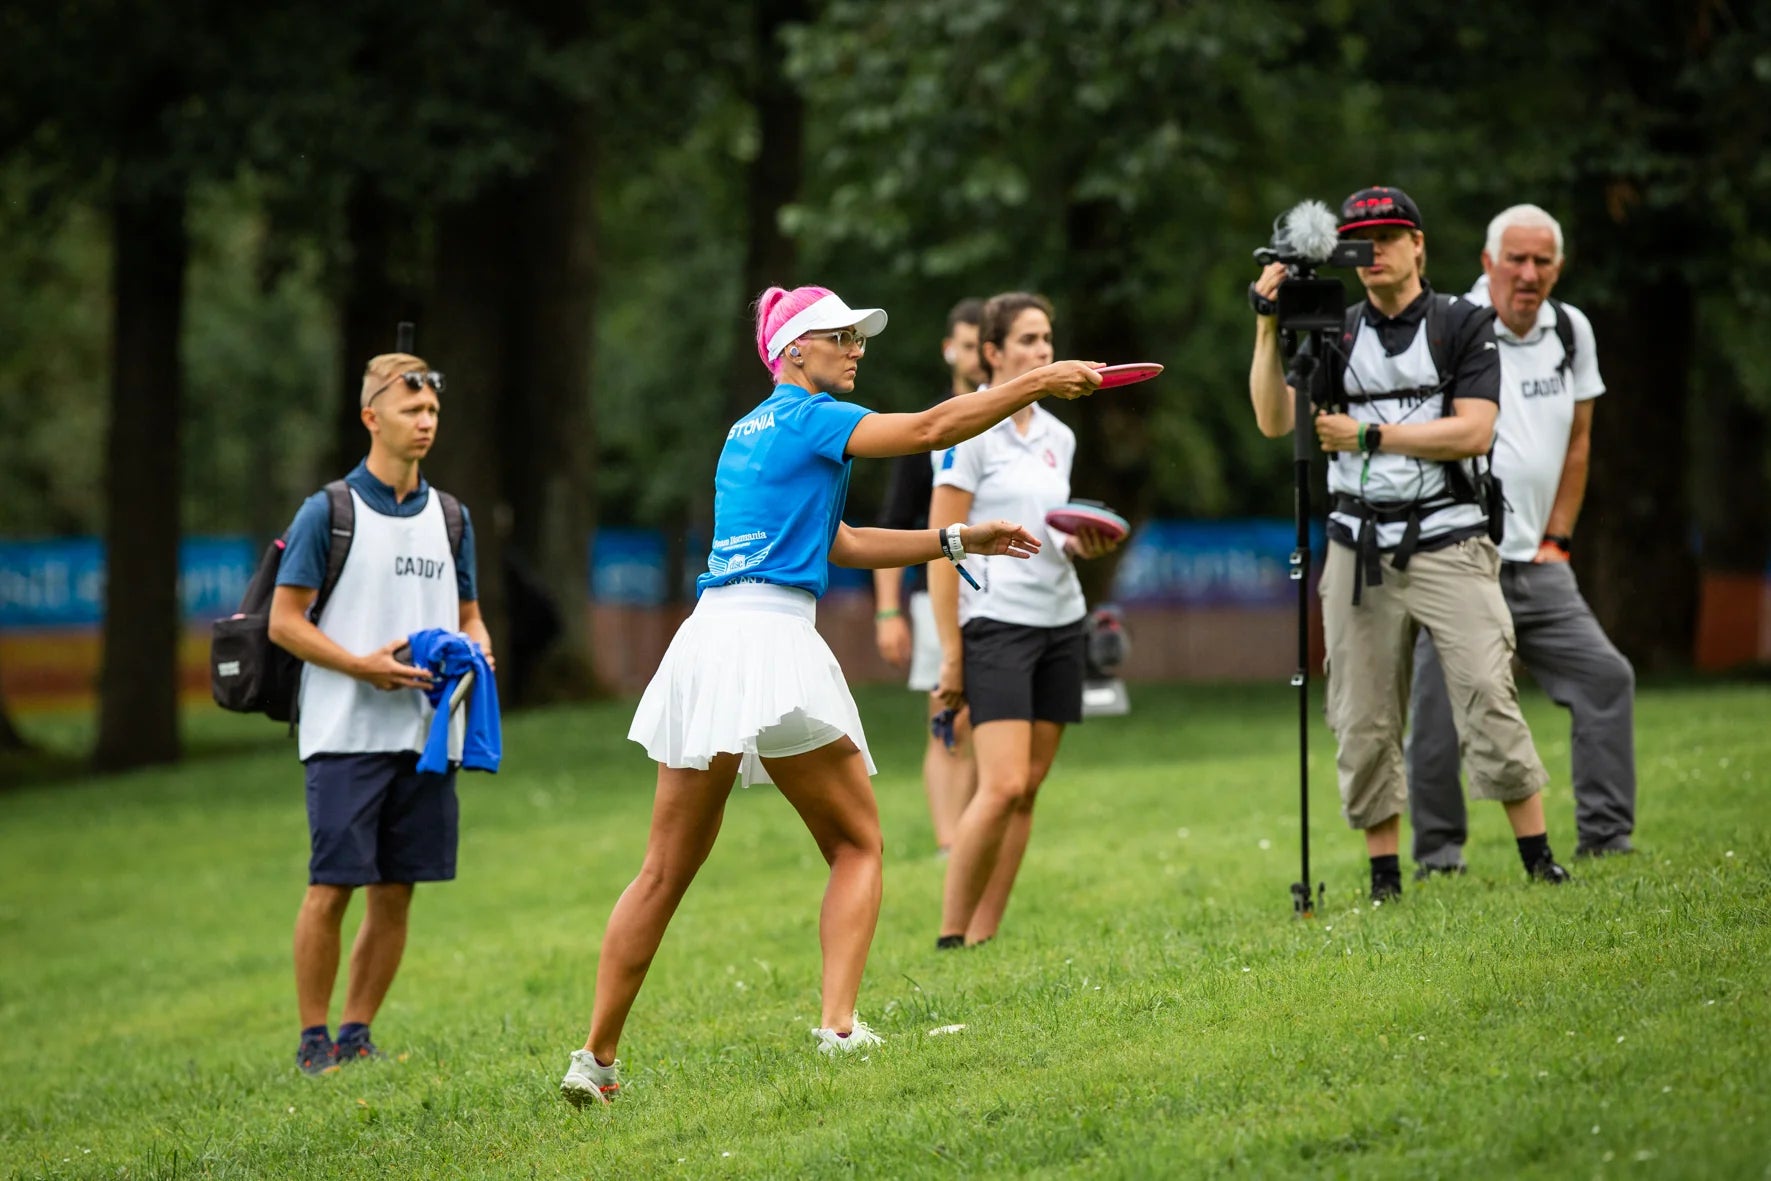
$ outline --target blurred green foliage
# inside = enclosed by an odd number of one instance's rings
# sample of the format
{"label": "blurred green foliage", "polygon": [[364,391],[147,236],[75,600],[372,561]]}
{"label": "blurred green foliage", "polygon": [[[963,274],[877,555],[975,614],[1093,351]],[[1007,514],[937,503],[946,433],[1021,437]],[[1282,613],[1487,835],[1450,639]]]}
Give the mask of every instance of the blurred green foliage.
{"label": "blurred green foliage", "polygon": [[[10,12],[8,64],[29,64],[0,110],[7,159],[0,172],[0,525],[8,535],[97,531],[108,339],[107,224],[94,211],[110,148],[91,133],[136,84],[131,59],[181,60],[196,97],[172,111],[176,166],[193,179],[193,255],[186,322],[185,525],[190,532],[271,531],[323,476],[339,382],[337,297],[350,256],[341,238],[344,193],[365,179],[409,214],[407,262],[422,287],[433,212],[529,168],[550,142],[549,115],[565,97],[592,101],[601,129],[597,217],[601,229],[593,386],[603,521],[679,525],[704,509],[733,337],[747,335],[743,175],[761,139],[745,79],[784,71],[806,98],[804,186],[780,221],[799,243],[800,269],[780,282],[821,282],[892,311],[892,329],[869,355],[857,398],[890,410],[921,406],[944,382],[936,347],[945,310],[961,296],[1026,286],[1056,297],[1061,354],[1093,346],[1101,319],[1124,322],[1110,343],[1169,366],[1132,423],[1113,422],[1109,445],[1147,512],[1211,515],[1288,512],[1287,454],[1245,429],[1248,252],[1289,204],[1387,178],[1411,189],[1429,217],[1433,277],[1449,290],[1474,278],[1484,221],[1502,203],[1534,198],[1570,224],[1568,299],[1602,301],[1645,272],[1675,267],[1706,292],[1699,314],[1710,385],[1721,379],[1760,411],[1771,405],[1771,348],[1753,327],[1768,303],[1766,112],[1771,46],[1759,8],[1637,2],[1583,10],[1427,5],[1387,14],[1330,0],[1044,0],[1040,3],[830,0],[774,47],[745,44],[749,5],[694,3],[677,12],[596,12],[593,37],[560,47],[543,34],[555,6],[452,0],[422,11],[380,0],[346,9],[289,3],[205,24],[207,5],[172,5],[119,44],[111,5],[75,6],[36,22]],[[1628,231],[1652,218],[1690,231],[1644,251]],[[861,466],[853,499],[862,516],[884,472]],[[70,47],[117,70],[76,70]]]}

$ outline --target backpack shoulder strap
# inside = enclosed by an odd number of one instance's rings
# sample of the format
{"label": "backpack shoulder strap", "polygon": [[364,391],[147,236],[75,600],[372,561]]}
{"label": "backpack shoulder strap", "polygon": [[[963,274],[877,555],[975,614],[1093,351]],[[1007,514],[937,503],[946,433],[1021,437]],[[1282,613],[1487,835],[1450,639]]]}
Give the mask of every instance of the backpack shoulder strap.
{"label": "backpack shoulder strap", "polygon": [[1576,341],[1573,324],[1565,305],[1560,301],[1552,298],[1548,301],[1557,315],[1555,330],[1564,350],[1564,359],[1558,367],[1563,374],[1571,372],[1574,362],[1576,347]]}
{"label": "backpack shoulder strap", "polygon": [[444,518],[452,556],[459,560],[465,532],[465,519],[461,503],[455,496],[440,489],[434,489],[438,497]]}
{"label": "backpack shoulder strap", "polygon": [[1355,384],[1360,384],[1352,366],[1352,356],[1367,301],[1361,300],[1345,309],[1340,339],[1337,343],[1331,338],[1325,339],[1329,346],[1329,355],[1320,360],[1326,374],[1333,374],[1337,371],[1329,362],[1336,362],[1339,367],[1338,385],[1328,395],[1330,404],[1346,412],[1349,402],[1366,400],[1361,396],[1349,396],[1346,390],[1347,375],[1352,373]]}
{"label": "backpack shoulder strap", "polygon": [[354,534],[354,502],[346,480],[340,479],[329,482],[325,487],[330,509],[330,532],[326,573],[311,610],[311,617],[317,619],[324,608],[338,582],[350,551]]}
{"label": "backpack shoulder strap", "polygon": [[1448,337],[1446,310],[1452,297],[1435,292],[1430,296],[1424,313],[1422,329],[1427,335],[1428,346],[1437,376],[1438,387],[1442,390],[1448,389],[1452,376],[1450,369],[1452,343]]}

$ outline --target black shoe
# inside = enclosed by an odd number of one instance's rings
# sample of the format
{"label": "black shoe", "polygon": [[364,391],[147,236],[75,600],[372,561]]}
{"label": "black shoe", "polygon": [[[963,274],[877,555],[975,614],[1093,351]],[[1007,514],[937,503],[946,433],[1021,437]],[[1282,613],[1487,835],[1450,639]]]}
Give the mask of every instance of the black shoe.
{"label": "black shoe", "polygon": [[1572,880],[1572,875],[1555,861],[1552,853],[1546,850],[1543,855],[1528,871],[1530,878],[1535,881],[1558,885]]}
{"label": "black shoe", "polygon": [[1435,864],[1422,864],[1417,867],[1413,878],[1417,882],[1425,882],[1435,875],[1450,876],[1463,876],[1467,871],[1465,864],[1461,862],[1449,865]]}
{"label": "black shoe", "polygon": [[939,935],[935,946],[937,950],[963,949],[965,945],[965,934]]}
{"label": "black shoe", "polygon": [[1374,903],[1379,904],[1399,899],[1402,894],[1402,886],[1400,875],[1374,876],[1371,885],[1370,900]]}
{"label": "black shoe", "polygon": [[1628,837],[1619,836],[1595,845],[1582,844],[1577,846],[1575,856],[1577,860],[1634,854],[1635,850]]}
{"label": "black shoe", "polygon": [[338,1040],[334,1046],[334,1063],[339,1066],[370,1060],[383,1060],[386,1056],[376,1047],[367,1034],[361,1034]]}
{"label": "black shoe", "polygon": [[327,1033],[302,1037],[296,1056],[297,1064],[302,1073],[309,1075],[321,1075],[339,1069],[335,1056],[335,1045]]}

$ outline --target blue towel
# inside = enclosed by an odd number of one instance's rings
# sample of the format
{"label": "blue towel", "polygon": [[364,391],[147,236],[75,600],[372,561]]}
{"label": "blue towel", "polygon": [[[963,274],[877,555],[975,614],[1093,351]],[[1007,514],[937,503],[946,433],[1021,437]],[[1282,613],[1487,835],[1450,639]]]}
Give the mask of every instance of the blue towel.
{"label": "blue towel", "polygon": [[410,633],[411,664],[428,670],[436,679],[426,695],[436,711],[417,769],[421,772],[440,773],[448,768],[450,712],[446,705],[456,685],[470,669],[476,674],[466,703],[467,721],[461,767],[465,769],[497,772],[501,758],[501,723],[494,676],[479,645],[463,633],[434,628]]}

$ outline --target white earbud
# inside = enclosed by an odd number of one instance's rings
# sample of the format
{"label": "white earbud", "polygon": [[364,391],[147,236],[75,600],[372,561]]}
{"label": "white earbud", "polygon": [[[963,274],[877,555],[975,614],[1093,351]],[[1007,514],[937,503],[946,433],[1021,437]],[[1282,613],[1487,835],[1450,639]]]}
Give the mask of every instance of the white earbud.
{"label": "white earbud", "polygon": [[950,346],[943,353],[943,359],[950,366],[956,364],[960,356],[958,348]]}
{"label": "white earbud", "polygon": [[797,359],[801,356],[801,351],[796,347],[790,347],[788,351],[790,356]]}

